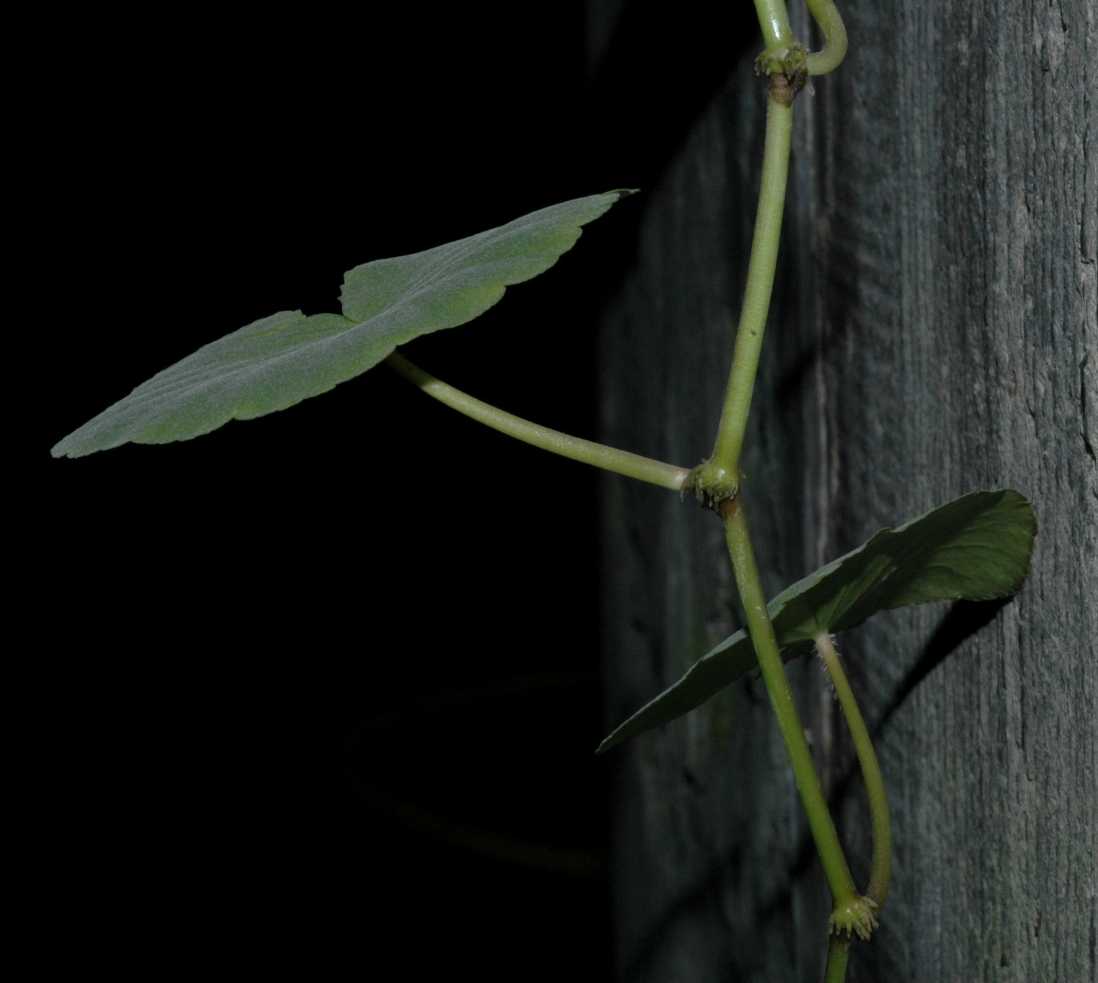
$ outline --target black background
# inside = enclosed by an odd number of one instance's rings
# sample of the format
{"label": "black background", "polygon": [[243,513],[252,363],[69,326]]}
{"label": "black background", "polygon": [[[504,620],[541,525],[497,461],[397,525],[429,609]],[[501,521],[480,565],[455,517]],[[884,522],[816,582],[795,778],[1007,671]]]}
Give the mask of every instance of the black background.
{"label": "black background", "polygon": [[[614,766],[591,753],[604,731],[598,677],[598,568],[598,475],[515,444],[443,409],[382,369],[290,410],[169,447],[129,446],[76,461],[40,462],[36,723],[27,743],[40,752],[45,902],[66,948],[123,975],[186,968],[362,974],[390,964],[413,976],[468,970],[483,978],[607,978],[611,936],[605,867],[607,791]],[[412,252],[493,226],[550,203],[615,187],[652,187],[693,117],[727,75],[744,21],[699,22],[705,4],[685,3],[673,24],[631,5],[598,77],[584,75],[584,3],[555,3],[379,17],[314,10],[283,19],[266,10],[247,23],[226,24],[204,11],[184,23],[150,25],[138,46],[131,21],[66,25],[63,83],[43,125],[55,185],[49,203],[52,334],[44,449],[154,373],[204,343],[276,310],[335,311],[342,271],[366,260]],[[616,205],[549,274],[517,288],[473,326],[417,341],[408,354],[448,381],[515,412],[580,435],[594,432],[597,310],[631,261],[643,197]],[[673,51],[691,43],[696,61],[683,71]]]}

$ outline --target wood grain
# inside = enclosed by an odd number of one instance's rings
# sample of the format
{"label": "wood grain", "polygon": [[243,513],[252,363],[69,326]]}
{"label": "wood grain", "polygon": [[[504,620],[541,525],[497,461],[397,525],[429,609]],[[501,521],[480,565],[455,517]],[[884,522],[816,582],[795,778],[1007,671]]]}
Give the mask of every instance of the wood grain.
{"label": "wood grain", "polygon": [[[852,53],[840,70],[800,97],[781,271],[749,438],[748,501],[767,587],[772,592],[887,526],[975,488],[1014,486],[1032,499],[1041,523],[1032,574],[1022,594],[1004,605],[935,606],[883,616],[840,641],[891,788],[896,844],[894,889],[875,941],[854,948],[849,980],[1093,981],[1098,887],[1098,612],[1098,109],[1098,21],[1088,0],[927,5],[882,1],[844,6]],[[624,980],[813,980],[820,975],[828,897],[760,684],[749,683],[618,752],[614,835],[619,977]],[[601,327],[604,436],[609,442],[684,464],[696,463],[711,446],[742,287],[761,156],[763,92],[752,78],[746,51],[653,174],[638,226],[634,260],[607,306]],[[610,479],[604,494],[608,725],[640,705],[737,624],[718,523],[692,504]],[[868,858],[868,821],[849,743],[817,666],[793,667],[793,683],[860,880]]]}

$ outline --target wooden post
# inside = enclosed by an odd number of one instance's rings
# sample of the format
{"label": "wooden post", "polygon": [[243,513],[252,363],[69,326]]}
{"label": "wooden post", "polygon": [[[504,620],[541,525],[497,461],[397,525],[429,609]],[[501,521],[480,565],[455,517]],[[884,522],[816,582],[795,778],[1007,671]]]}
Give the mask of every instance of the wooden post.
{"label": "wooden post", "polygon": [[[1004,605],[935,606],[882,616],[840,641],[891,790],[896,845],[894,887],[876,939],[853,950],[851,980],[1094,980],[1098,816],[1098,229],[1098,19],[1090,2],[929,5],[882,1],[844,6],[852,53],[841,69],[800,96],[781,272],[748,443],[747,488],[764,575],[771,593],[887,526],[973,489],[1012,486],[1032,498],[1040,524],[1033,571],[1021,595]],[[619,979],[628,980],[814,980],[821,974],[828,898],[764,693],[749,681],[678,722],[617,751],[614,874]],[[689,465],[709,452],[738,310],[758,180],[764,94],[750,73],[755,47],[729,40],[727,69],[702,101],[648,105],[661,134],[677,133],[638,166],[642,136],[627,145],[647,184],[633,243],[635,257],[608,304],[602,326],[605,440]],[[630,483],[607,480],[604,493],[608,726],[650,698],[737,624],[719,523],[694,505]],[[864,881],[869,849],[868,819],[850,744],[819,667],[805,662],[790,671],[857,875]],[[661,34],[631,8],[608,3],[593,13],[596,92],[616,91],[611,75],[630,44],[660,51]],[[608,168],[615,160],[609,139],[599,155]],[[802,10],[794,26],[808,38]]]}

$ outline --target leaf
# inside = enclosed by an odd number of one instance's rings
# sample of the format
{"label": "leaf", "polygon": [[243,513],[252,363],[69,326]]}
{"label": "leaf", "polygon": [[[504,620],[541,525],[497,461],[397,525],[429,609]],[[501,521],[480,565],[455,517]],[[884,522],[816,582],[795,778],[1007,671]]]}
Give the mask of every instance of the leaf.
{"label": "leaf", "polygon": [[[879,611],[915,604],[954,600],[986,600],[1012,594],[1020,588],[1028,572],[1037,521],[1028,500],[1013,490],[973,492],[896,528],[881,530],[862,546],[793,584],[768,603],[768,611],[784,661],[812,651],[814,639],[821,633],[833,633],[855,627]],[[621,724],[599,745],[600,753],[637,734],[681,716],[756,667],[755,654],[746,631],[740,630],[709,651],[676,682]]]}
{"label": "leaf", "polygon": [[211,431],[234,419],[249,419],[286,408],[309,397],[319,395],[377,365],[399,346],[427,333],[467,323],[500,300],[507,286],[527,280],[550,268],[579,238],[582,226],[601,216],[628,191],[616,191],[561,203],[526,215],[498,228],[416,254],[363,264],[346,273],[341,297],[344,314],[303,315],[299,310],[268,316],[207,345],[163,371],[59,442],[52,450],[53,456],[78,457],[128,442],[161,443],[192,438]]}

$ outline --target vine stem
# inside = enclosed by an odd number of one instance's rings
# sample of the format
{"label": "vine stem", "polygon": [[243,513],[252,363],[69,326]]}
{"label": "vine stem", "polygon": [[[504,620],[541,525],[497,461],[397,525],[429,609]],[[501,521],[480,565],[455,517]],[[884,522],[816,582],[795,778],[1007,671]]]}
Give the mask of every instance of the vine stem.
{"label": "vine stem", "polygon": [[817,52],[811,52],[807,55],[806,66],[809,75],[816,76],[827,74],[835,70],[845,58],[848,46],[848,40],[844,22],[833,0],[807,0],[807,5],[825,40],[824,48]]}
{"label": "vine stem", "polygon": [[730,372],[713,453],[687,480],[699,498],[720,511],[733,571],[759,667],[789,756],[798,790],[834,902],[825,983],[844,983],[852,929],[865,938],[875,923],[872,912],[873,900],[859,897],[807,744],[767,609],[741,498],[740,460],[773,289],[788,178],[794,100],[807,74],[822,74],[838,66],[846,52],[846,31],[832,0],[809,0],[810,10],[825,36],[824,50],[809,55],[792,34],[784,0],[754,0],[766,49],[755,65],[770,76],[762,177],[746,286]]}
{"label": "vine stem", "polygon": [[795,781],[835,904],[839,906],[853,902],[857,896],[854,882],[813,763],[767,610],[744,509],[739,498],[723,502],[720,509],[724,524],[726,540],[738,591],[744,608],[747,624],[762,675],[793,769]]}
{"label": "vine stem", "polygon": [[393,353],[386,360],[387,365],[432,398],[489,427],[521,441],[570,459],[675,491],[681,491],[688,473],[687,469],[556,431],[511,414],[467,394],[434,377],[401,355]]}
{"label": "vine stem", "polygon": [[[807,5],[812,16],[824,37],[824,46],[820,51],[807,53],[806,68],[809,75],[816,76],[827,74],[835,70],[845,58],[849,46],[844,22],[833,0],[807,0]],[[767,50],[774,51],[793,48],[797,43],[791,28],[785,0],[755,0],[756,11]]]}
{"label": "vine stem", "polygon": [[816,649],[834,685],[836,694],[854,744],[868,798],[871,820],[873,843],[870,881],[865,893],[880,909],[888,896],[891,872],[891,825],[889,805],[881,771],[871,738],[831,637],[825,633],[815,639]]}
{"label": "vine stem", "polygon": [[792,106],[783,104],[772,93],[768,99],[763,166],[758,207],[744,299],[733,354],[733,358],[713,453],[710,459],[711,465],[731,478],[738,488],[740,457],[764,335],[775,274],[787,183],[793,116]]}
{"label": "vine stem", "polygon": [[829,943],[825,973],[825,983],[844,983],[848,962],[851,943],[849,939],[845,939],[838,936],[831,936]]}
{"label": "vine stem", "polygon": [[768,49],[787,47],[795,41],[790,23],[785,0],[755,0],[755,6],[765,44]]}

